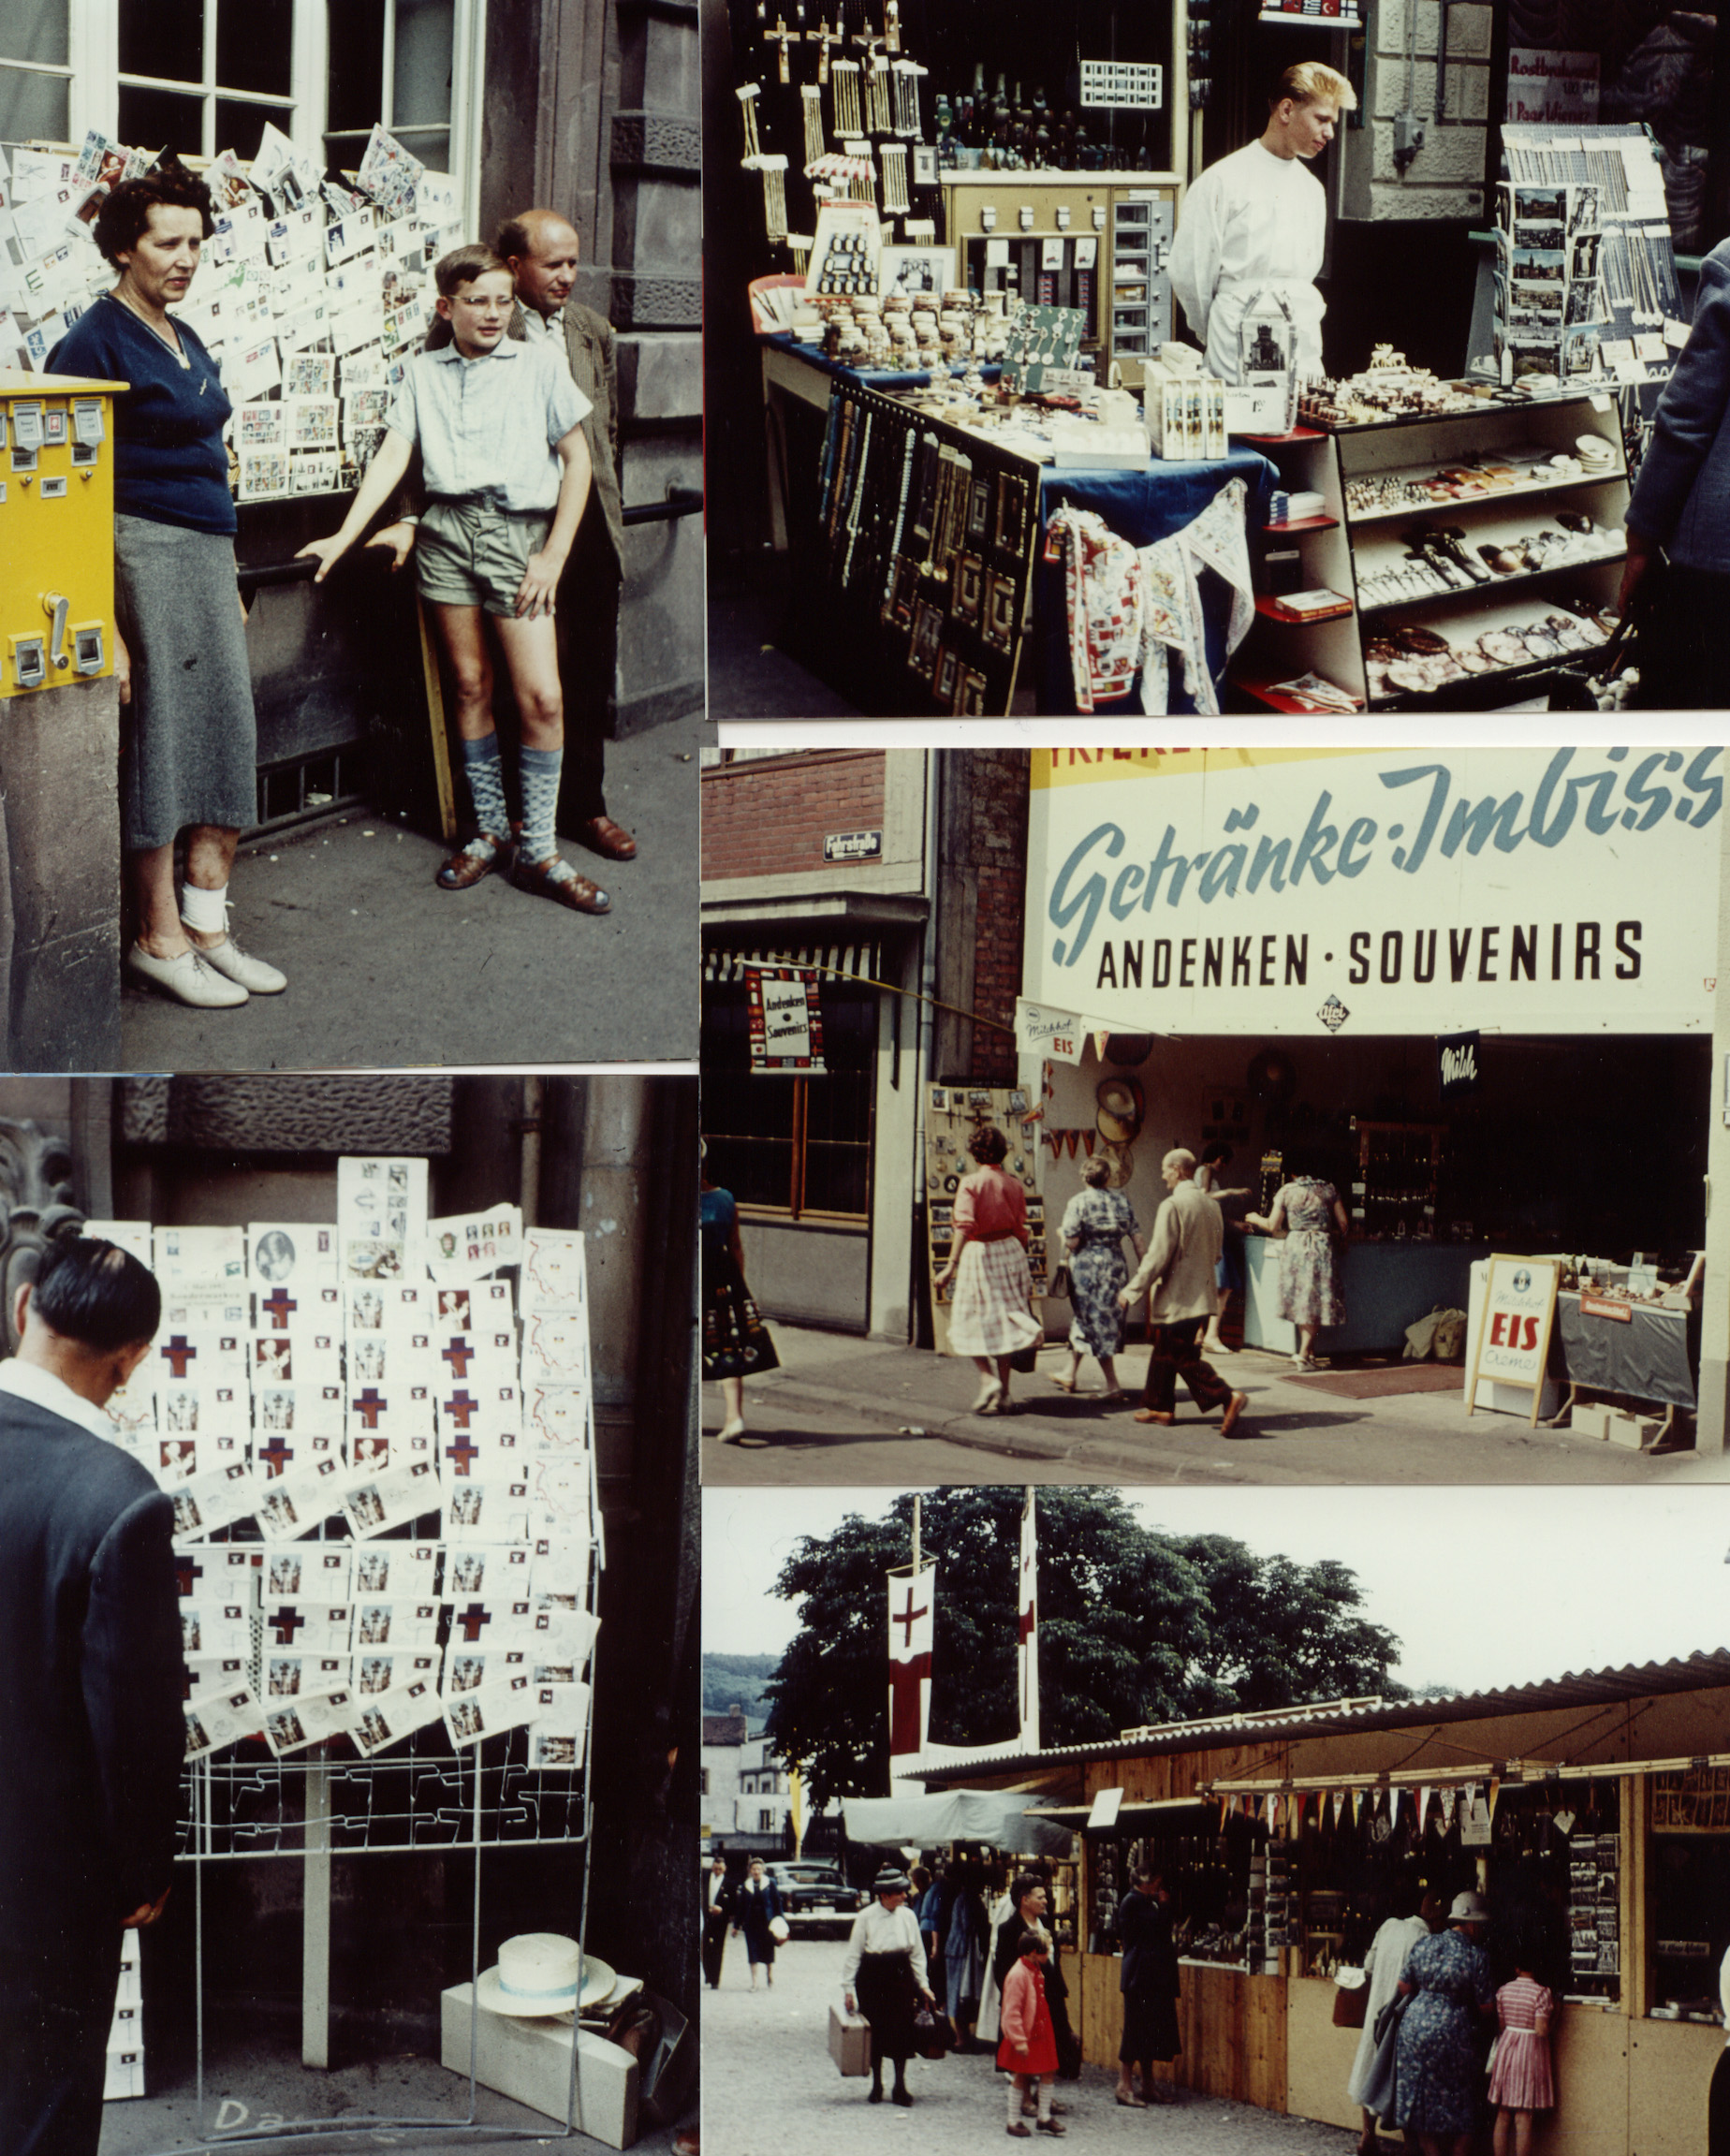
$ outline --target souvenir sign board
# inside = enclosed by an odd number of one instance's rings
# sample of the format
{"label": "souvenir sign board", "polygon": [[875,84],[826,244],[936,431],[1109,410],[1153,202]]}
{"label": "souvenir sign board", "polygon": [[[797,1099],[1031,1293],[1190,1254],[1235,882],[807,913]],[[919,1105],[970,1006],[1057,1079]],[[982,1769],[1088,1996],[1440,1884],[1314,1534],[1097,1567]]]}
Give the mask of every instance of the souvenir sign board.
{"label": "souvenir sign board", "polygon": [[1466,1390],[1467,1414],[1474,1413],[1475,1389],[1481,1381],[1528,1388],[1532,1392],[1531,1427],[1536,1426],[1560,1280],[1560,1267],[1556,1261],[1492,1254],[1488,1264],[1485,1305],[1477,1334],[1477,1351]]}
{"label": "souvenir sign board", "polygon": [[940,1288],[936,1281],[954,1253],[954,1197],[961,1180],[977,1167],[967,1144],[975,1130],[989,1126],[1000,1130],[1009,1147],[1003,1169],[1019,1181],[1025,1194],[1028,1261],[1035,1302],[1045,1289],[1047,1260],[1039,1123],[1029,1120],[1035,1106],[1026,1089],[930,1084],[925,1109],[925,1195],[932,1322],[936,1352],[948,1354],[948,1309],[953,1297],[953,1283]]}
{"label": "souvenir sign board", "polygon": [[752,1074],[799,1073],[821,1075],[825,1072],[819,980],[816,971],[808,967],[745,967]]}

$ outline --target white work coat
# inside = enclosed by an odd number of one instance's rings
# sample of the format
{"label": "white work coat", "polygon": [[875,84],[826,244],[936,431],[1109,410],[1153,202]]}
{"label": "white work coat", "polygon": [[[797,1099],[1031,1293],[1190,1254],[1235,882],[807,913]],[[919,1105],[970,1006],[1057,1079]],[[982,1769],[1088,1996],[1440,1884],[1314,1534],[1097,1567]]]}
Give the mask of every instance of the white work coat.
{"label": "white work coat", "polygon": [[1186,195],[1170,259],[1171,285],[1195,334],[1205,345],[1210,373],[1231,384],[1241,379],[1239,333],[1245,313],[1264,290],[1284,299],[1297,332],[1297,370],[1300,379],[1322,374],[1321,321],[1326,306],[1313,283],[1323,265],[1327,229],[1326,191],[1301,159],[1278,157],[1257,139],[1202,172]]}

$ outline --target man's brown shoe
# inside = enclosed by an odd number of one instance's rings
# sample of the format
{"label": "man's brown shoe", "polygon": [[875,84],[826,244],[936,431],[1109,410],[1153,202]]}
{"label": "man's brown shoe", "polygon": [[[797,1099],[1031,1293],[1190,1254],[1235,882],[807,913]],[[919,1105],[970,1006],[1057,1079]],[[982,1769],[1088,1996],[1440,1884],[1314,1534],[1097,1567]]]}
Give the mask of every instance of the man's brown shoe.
{"label": "man's brown shoe", "polygon": [[584,820],[578,825],[575,835],[583,843],[605,858],[621,861],[634,858],[638,850],[635,837],[609,816],[603,814]]}
{"label": "man's brown shoe", "polygon": [[1158,1411],[1143,1409],[1136,1412],[1133,1418],[1136,1422],[1169,1426],[1176,1420],[1174,1412]]}
{"label": "man's brown shoe", "polygon": [[1248,1401],[1248,1395],[1242,1392],[1233,1392],[1224,1409],[1221,1426],[1221,1436],[1230,1436]]}
{"label": "man's brown shoe", "polygon": [[509,878],[517,888],[546,897],[571,909],[591,914],[607,914],[611,908],[608,894],[588,878],[568,870],[568,866],[556,855],[542,863],[526,863],[519,853]]}

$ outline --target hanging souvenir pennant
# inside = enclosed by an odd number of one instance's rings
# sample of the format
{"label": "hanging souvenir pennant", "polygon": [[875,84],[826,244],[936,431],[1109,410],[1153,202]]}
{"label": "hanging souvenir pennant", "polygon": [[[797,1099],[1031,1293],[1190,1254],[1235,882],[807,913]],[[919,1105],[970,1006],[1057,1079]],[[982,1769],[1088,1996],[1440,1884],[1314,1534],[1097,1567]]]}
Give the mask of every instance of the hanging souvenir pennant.
{"label": "hanging souvenir pennant", "polygon": [[1346,1801],[1346,1792],[1337,1789],[1332,1795],[1332,1823],[1337,1831]]}

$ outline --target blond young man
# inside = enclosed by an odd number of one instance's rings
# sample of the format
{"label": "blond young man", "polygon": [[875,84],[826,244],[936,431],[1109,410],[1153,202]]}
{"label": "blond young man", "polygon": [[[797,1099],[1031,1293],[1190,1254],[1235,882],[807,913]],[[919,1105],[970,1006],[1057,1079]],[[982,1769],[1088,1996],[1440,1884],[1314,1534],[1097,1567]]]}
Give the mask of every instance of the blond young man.
{"label": "blond young man", "polygon": [[1327,232],[1326,193],[1307,166],[1332,141],[1339,114],[1356,106],[1356,93],[1343,76],[1317,62],[1303,62],[1286,69],[1270,99],[1268,125],[1258,139],[1201,173],[1185,198],[1170,261],[1171,281],[1193,332],[1205,345],[1210,373],[1232,384],[1243,376],[1239,334],[1246,314],[1264,294],[1285,303],[1296,333],[1296,365],[1300,380],[1322,374],[1321,321],[1326,307],[1313,283],[1323,265]]}

